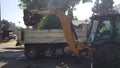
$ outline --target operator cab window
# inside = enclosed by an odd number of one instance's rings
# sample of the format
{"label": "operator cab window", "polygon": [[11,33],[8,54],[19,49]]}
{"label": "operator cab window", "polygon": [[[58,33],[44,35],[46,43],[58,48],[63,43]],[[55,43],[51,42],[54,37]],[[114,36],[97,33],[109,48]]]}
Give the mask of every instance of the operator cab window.
{"label": "operator cab window", "polygon": [[116,29],[116,33],[120,35],[120,18],[119,16],[115,22]]}
{"label": "operator cab window", "polygon": [[[91,26],[90,37],[87,39],[91,42],[92,42],[103,39],[109,39],[110,37],[111,32],[112,34],[112,28],[110,22],[112,21],[106,20],[102,21],[98,20],[94,20],[92,24],[91,22]],[[101,24],[104,24],[104,27],[107,29],[103,31],[107,31],[104,33],[105,32],[101,33],[100,31],[101,27]]]}
{"label": "operator cab window", "polygon": [[101,22],[100,22],[98,26],[98,29],[96,33],[96,39],[94,40],[99,40],[103,39],[104,40],[105,39],[109,39],[111,34],[112,34],[112,30],[111,23],[110,22],[112,21],[106,20]]}
{"label": "operator cab window", "polygon": [[90,35],[88,39],[90,44],[91,43],[94,41],[96,32],[97,31],[98,23],[100,21],[95,20],[91,23],[90,24],[90,28],[87,30],[90,31]]}
{"label": "operator cab window", "polygon": [[91,28],[92,26],[91,30],[91,34],[95,34],[97,30],[98,24],[99,21],[95,20],[94,21],[92,25],[91,23]]}
{"label": "operator cab window", "polygon": [[112,29],[111,31],[111,26],[110,21],[104,21],[100,23],[98,31],[103,34],[107,34],[111,33]]}
{"label": "operator cab window", "polygon": [[116,37],[117,40],[120,40],[120,17],[115,18],[118,20],[115,20],[115,24],[116,28],[115,30],[117,34]]}

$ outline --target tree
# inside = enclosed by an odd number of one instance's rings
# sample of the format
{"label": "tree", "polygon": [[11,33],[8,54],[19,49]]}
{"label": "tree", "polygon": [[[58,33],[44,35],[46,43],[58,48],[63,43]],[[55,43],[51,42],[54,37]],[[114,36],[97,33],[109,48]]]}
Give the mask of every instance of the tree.
{"label": "tree", "polygon": [[9,27],[10,26],[8,21],[3,19],[2,21],[1,19],[0,26],[0,43],[2,40],[3,39],[7,36],[6,35],[8,36],[8,33],[5,32],[8,31]]}
{"label": "tree", "polygon": [[[32,9],[33,10],[43,8],[48,8],[57,7],[55,6],[60,7],[62,7],[66,10],[64,11],[68,10],[69,16],[71,14],[73,17],[73,10],[75,6],[75,5],[79,4],[79,3],[81,0],[19,0],[19,2],[20,2],[18,6],[22,9],[26,9],[31,10]],[[82,2],[85,3],[85,2],[89,2],[92,0],[82,0]]]}
{"label": "tree", "polygon": [[0,19],[0,44],[2,41],[2,33],[1,31],[2,27],[2,23]]}
{"label": "tree", "polygon": [[[73,13],[75,5],[79,4],[79,3],[81,0],[67,0],[70,1],[69,4],[68,11],[68,15],[71,19],[75,19]],[[93,1],[91,0],[82,0],[82,2],[82,3],[91,2]]]}
{"label": "tree", "polygon": [[47,6],[48,1],[51,1],[49,0],[19,0],[20,2],[20,4],[18,6],[22,9],[27,9],[29,10],[34,9],[32,10],[36,9],[39,9]]}
{"label": "tree", "polygon": [[120,4],[119,4],[114,7],[114,8],[116,12],[120,13]]}
{"label": "tree", "polygon": [[113,2],[114,4],[113,0],[96,0],[96,1],[93,8],[92,9],[93,13],[106,14],[114,12],[113,9]]}
{"label": "tree", "polygon": [[7,31],[10,27],[10,23],[6,20],[3,19],[1,22],[2,26],[2,31]]}
{"label": "tree", "polygon": [[[75,5],[79,4],[80,1],[84,2],[83,3],[92,1],[90,0],[19,0],[20,2],[20,4],[18,6],[23,9],[33,10],[37,10],[41,8],[64,8],[63,12],[64,10],[64,12],[67,11],[68,11],[68,15],[71,19],[75,19],[74,18],[73,12]],[[37,26],[34,26],[34,28],[37,28]]]}

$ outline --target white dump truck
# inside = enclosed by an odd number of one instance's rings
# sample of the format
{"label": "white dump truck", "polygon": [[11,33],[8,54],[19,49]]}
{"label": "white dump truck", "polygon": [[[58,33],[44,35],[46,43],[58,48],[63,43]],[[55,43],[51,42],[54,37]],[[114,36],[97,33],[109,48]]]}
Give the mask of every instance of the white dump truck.
{"label": "white dump truck", "polygon": [[[17,32],[22,35],[17,35],[21,37],[18,37],[18,40],[19,44],[22,44],[20,45],[24,44],[25,48],[25,55],[29,58],[35,58],[39,55],[41,54],[47,57],[50,57],[54,55],[58,50],[62,50],[62,54],[71,55],[72,51],[70,51],[70,50],[67,43],[64,33],[62,29],[54,29],[48,30],[46,29],[42,30],[38,30],[27,28],[26,29],[22,29]],[[81,30],[77,29],[76,28],[76,32],[79,39],[76,41],[81,42],[87,41],[86,40],[86,30],[82,29]]]}
{"label": "white dump truck", "polygon": [[[73,34],[69,33],[69,31],[67,28],[67,32],[68,34],[67,35],[69,36],[69,34],[71,34],[70,37],[71,35],[72,36],[72,40],[71,38],[69,40],[67,39],[66,38],[65,34],[63,29],[66,29],[64,28],[55,28],[51,27],[54,29],[45,29],[47,28],[43,29],[45,28],[41,29],[33,29],[28,27],[24,29],[18,29],[18,43],[20,44],[24,44],[25,48],[25,55],[29,58],[35,58],[39,55],[41,54],[47,57],[51,57],[52,56],[59,50],[63,51],[62,52],[62,54],[71,55],[73,52],[68,45],[70,44],[71,42],[68,44],[68,41],[71,40],[75,41],[76,42],[85,42],[86,40],[86,32],[87,23],[86,25],[84,24],[86,27],[84,27],[80,29],[76,29],[74,30],[70,28],[70,32],[71,31],[73,32],[71,33]],[[30,26],[34,24],[34,23],[36,23],[32,20],[31,24],[30,22],[29,24],[29,20],[27,20],[27,23],[26,20],[27,19],[31,19],[26,17],[29,17],[25,15],[28,15],[29,13],[28,11],[24,11],[24,21],[26,25],[30,25]],[[49,14],[45,14],[48,13],[48,9],[47,12],[44,8],[41,12],[31,11],[31,13],[30,14],[35,13],[33,12],[40,14],[47,15],[47,16],[52,13],[53,14],[55,13],[51,12]],[[36,17],[38,16],[32,16],[35,17],[35,20],[38,21],[37,18],[41,16]],[[58,15],[56,14],[56,16],[60,16]],[[55,25],[53,24],[51,23],[51,25]],[[47,27],[49,27],[48,25]],[[73,26],[72,28],[74,28]],[[33,23],[34,22],[33,24],[32,21]]]}

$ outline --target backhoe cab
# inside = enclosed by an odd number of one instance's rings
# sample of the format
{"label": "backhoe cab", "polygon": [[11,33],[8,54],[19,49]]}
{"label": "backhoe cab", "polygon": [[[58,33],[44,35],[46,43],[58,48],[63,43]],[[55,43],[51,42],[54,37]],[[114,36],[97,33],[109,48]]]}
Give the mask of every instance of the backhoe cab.
{"label": "backhoe cab", "polygon": [[87,43],[89,44],[87,44],[90,48],[94,48],[95,49],[93,59],[95,59],[95,63],[99,64],[103,64],[107,65],[108,64],[112,64],[117,62],[117,64],[120,60],[120,14],[109,14],[105,15],[94,15],[89,19],[91,19],[90,28],[88,30]]}
{"label": "backhoe cab", "polygon": [[91,21],[89,30],[88,31],[88,38],[87,39],[88,43],[92,43],[88,46],[96,47],[94,46],[97,46],[98,44],[102,44],[110,42],[114,42],[119,43],[118,41],[120,41],[120,14],[112,14],[108,15],[102,15],[98,16],[100,15],[95,15],[91,17]]}

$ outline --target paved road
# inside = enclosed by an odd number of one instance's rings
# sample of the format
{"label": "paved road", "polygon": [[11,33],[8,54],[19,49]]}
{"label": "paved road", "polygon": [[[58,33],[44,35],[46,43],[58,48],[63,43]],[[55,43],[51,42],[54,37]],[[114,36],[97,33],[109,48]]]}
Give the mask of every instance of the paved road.
{"label": "paved road", "polygon": [[[20,49],[16,48],[15,47],[16,42],[10,42],[8,43],[0,44],[0,68],[90,68],[90,60],[84,59],[80,60],[80,62],[78,63],[75,62],[78,61],[76,57],[69,57],[67,56],[68,57],[62,56],[56,56],[52,58],[47,59],[49,58],[40,57],[37,59],[32,60],[28,59],[24,56],[24,49]],[[120,68],[119,65],[120,67],[119,63],[116,67],[113,67],[111,68]],[[105,65],[104,68],[110,68],[112,67],[110,65],[109,65],[106,67]],[[97,66],[97,67],[94,68],[103,68],[103,67]]]}
{"label": "paved road", "polygon": [[89,65],[89,61],[87,60],[83,60],[79,63],[76,63],[77,60],[76,57],[67,57],[59,56],[51,58],[47,59],[49,58],[43,58],[43,57],[36,59],[32,60],[28,59],[24,56],[24,50],[22,49],[16,49],[15,46],[16,42],[9,42],[11,43],[0,44],[0,68],[90,68]]}
{"label": "paved road", "polygon": [[16,40],[15,42],[6,43],[2,44],[0,44],[0,67],[13,60],[19,56],[23,54],[23,49],[16,49],[15,44],[16,44]]}

